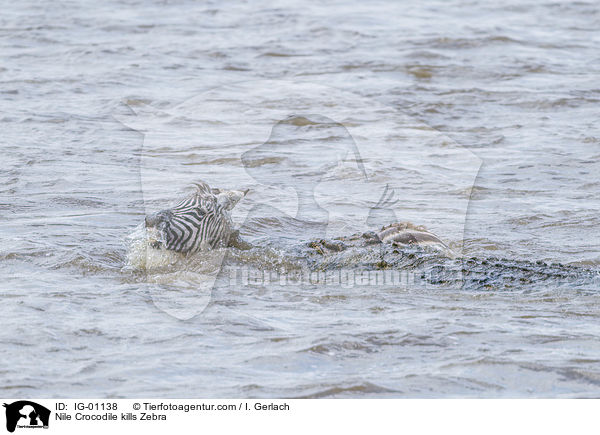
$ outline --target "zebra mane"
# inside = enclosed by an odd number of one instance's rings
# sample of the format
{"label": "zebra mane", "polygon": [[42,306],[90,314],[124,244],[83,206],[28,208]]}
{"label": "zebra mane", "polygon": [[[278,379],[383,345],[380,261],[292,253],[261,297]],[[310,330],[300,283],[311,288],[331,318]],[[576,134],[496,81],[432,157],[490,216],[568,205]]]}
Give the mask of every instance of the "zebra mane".
{"label": "zebra mane", "polygon": [[207,183],[203,181],[198,181],[191,184],[196,188],[196,194],[200,194],[205,195],[210,194],[214,194],[213,189],[211,189]]}

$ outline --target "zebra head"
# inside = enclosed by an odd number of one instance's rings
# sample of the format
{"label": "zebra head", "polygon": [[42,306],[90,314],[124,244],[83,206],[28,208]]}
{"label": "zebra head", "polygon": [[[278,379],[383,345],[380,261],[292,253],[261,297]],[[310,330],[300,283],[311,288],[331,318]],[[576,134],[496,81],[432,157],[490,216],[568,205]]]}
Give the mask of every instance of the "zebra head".
{"label": "zebra head", "polygon": [[154,248],[163,248],[182,253],[192,253],[221,246],[226,246],[233,231],[233,225],[229,211],[247,194],[248,190],[243,191],[212,189],[205,183],[201,182],[195,184],[195,191],[190,195],[171,208],[160,211],[145,217],[145,223],[146,229],[154,229],[158,234],[157,239],[150,244]]}

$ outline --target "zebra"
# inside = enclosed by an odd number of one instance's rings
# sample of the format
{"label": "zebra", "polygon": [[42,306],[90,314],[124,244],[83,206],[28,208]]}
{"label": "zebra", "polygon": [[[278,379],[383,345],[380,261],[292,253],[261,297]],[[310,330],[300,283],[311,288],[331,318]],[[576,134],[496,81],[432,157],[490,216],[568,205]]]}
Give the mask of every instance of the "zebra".
{"label": "zebra", "polygon": [[195,192],[171,208],[146,216],[145,221],[146,230],[153,229],[157,231],[159,237],[150,244],[154,248],[159,249],[163,248],[184,254],[192,254],[202,251],[227,246],[233,238],[237,237],[237,233],[233,228],[230,212],[237,203],[246,195],[248,191],[224,190],[210,187],[204,182],[193,183]]}
{"label": "zebra", "polygon": [[[184,254],[191,254],[220,247],[232,246],[245,250],[253,247],[239,238],[239,232],[233,228],[230,212],[239,201],[247,194],[248,190],[241,191],[212,188],[204,182],[193,183],[195,192],[171,208],[146,216],[145,223],[147,236],[153,230],[158,237],[149,236],[151,248],[169,250]],[[430,247],[453,256],[452,250],[435,235],[424,229],[406,222],[397,222],[383,227],[379,230],[337,238],[332,241],[320,240],[311,242],[307,245],[323,254],[328,251],[341,251],[353,245],[392,244],[396,246],[418,245]],[[392,200],[393,192],[386,186],[384,194],[373,210],[377,211],[385,206],[395,204]],[[370,221],[380,217],[369,214],[368,224],[373,225]],[[392,214],[395,221],[395,215],[392,210]]]}

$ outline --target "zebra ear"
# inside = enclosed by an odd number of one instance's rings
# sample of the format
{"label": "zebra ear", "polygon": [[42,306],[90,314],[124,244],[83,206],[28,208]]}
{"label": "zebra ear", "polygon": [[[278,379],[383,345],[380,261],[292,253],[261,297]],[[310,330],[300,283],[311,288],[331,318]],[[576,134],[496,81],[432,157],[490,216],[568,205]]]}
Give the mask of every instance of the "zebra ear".
{"label": "zebra ear", "polygon": [[238,202],[248,193],[248,189],[244,191],[230,190],[232,191],[221,191],[217,196],[217,201],[219,205],[227,210],[233,209]]}

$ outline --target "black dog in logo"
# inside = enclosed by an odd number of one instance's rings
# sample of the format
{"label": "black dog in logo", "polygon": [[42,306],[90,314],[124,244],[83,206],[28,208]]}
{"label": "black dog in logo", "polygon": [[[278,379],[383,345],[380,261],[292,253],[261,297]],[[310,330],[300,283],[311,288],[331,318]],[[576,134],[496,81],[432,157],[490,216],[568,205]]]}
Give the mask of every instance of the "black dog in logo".
{"label": "black dog in logo", "polygon": [[22,400],[24,401],[17,401],[10,404],[6,404],[2,405],[6,408],[6,425],[8,432],[14,432],[16,426],[20,419],[24,417],[29,419],[28,424],[32,426],[38,426],[38,418],[41,420],[44,427],[48,427],[50,414],[50,410],[34,402]]}

